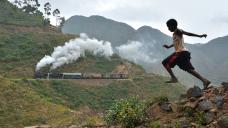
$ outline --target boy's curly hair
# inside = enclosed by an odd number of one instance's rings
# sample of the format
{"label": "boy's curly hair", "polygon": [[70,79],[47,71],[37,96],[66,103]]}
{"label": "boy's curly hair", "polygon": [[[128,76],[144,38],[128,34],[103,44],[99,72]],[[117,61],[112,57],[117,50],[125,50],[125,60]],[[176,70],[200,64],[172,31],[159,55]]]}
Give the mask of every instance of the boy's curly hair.
{"label": "boy's curly hair", "polygon": [[177,27],[178,24],[176,20],[174,19],[169,19],[166,23],[168,27],[175,27],[173,26]]}

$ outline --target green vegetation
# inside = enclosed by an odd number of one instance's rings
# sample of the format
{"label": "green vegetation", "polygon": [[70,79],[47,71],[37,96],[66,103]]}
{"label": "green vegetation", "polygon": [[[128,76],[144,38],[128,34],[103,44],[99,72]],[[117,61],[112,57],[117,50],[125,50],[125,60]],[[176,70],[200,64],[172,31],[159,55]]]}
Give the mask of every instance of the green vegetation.
{"label": "green vegetation", "polygon": [[52,50],[53,52],[53,47],[60,45],[72,38],[75,36],[65,35],[63,35],[59,33],[27,33],[29,32],[13,33],[4,32],[0,34],[0,50],[1,54],[0,63],[0,74],[4,75],[6,77],[23,78],[27,77],[31,78],[33,76],[36,63],[46,54],[51,54]]}
{"label": "green vegetation", "polygon": [[122,99],[118,101],[115,102],[109,109],[107,114],[106,121],[109,125],[120,125],[124,128],[133,128],[140,125],[142,122],[146,120],[145,111],[146,106],[144,102],[139,101],[139,99],[135,97],[128,99]]}
{"label": "green vegetation", "polygon": [[31,88],[30,87],[21,85],[3,78],[0,78],[0,92],[1,90],[0,97],[0,127],[3,128],[13,128],[18,127],[16,128],[38,124],[52,124],[54,125],[67,124],[71,123],[74,117],[73,113],[70,112],[68,108],[62,105],[52,104],[54,103],[49,102],[40,96],[36,91]]}
{"label": "green vegetation", "polygon": [[[112,105],[114,101],[125,98],[129,98],[137,96],[141,99],[150,99],[155,96],[153,92],[147,91],[147,89],[152,90],[154,87],[159,86],[164,87],[164,78],[162,77],[156,76],[159,82],[158,83],[149,85],[145,84],[146,80],[137,85],[135,81],[125,80],[115,80],[94,85],[94,81],[91,81],[91,83],[83,84],[83,82],[75,80],[36,80],[22,79],[12,80],[1,78],[0,83],[1,98],[0,100],[1,104],[0,109],[0,125],[3,127],[18,127],[41,124],[50,124],[54,125],[63,124],[86,124],[98,121],[102,121],[102,119],[97,119],[98,117],[94,112],[98,113],[108,109]],[[180,85],[175,84],[170,86],[166,85],[167,89],[163,89],[153,90],[154,91],[159,91],[160,95],[168,93],[173,98],[181,93],[184,88]],[[76,115],[71,111],[80,111],[81,115]],[[170,88],[175,88],[175,91],[166,91],[172,89]],[[163,97],[158,99],[164,99]],[[151,81],[147,83],[151,83]]]}
{"label": "green vegetation", "polygon": [[8,0],[1,0],[0,3],[0,24],[21,25],[19,26],[34,26],[32,27],[39,26],[43,26],[43,17],[42,15],[38,13],[34,14],[30,14],[22,11],[23,10],[16,7],[16,6],[11,4]]}

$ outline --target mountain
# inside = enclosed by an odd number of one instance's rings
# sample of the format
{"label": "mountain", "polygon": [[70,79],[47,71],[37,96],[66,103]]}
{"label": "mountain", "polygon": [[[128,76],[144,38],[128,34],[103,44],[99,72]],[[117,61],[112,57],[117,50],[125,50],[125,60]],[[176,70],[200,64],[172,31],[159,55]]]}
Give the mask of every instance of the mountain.
{"label": "mountain", "polygon": [[228,57],[228,53],[226,50],[226,49],[228,46],[228,36],[224,36],[226,37],[220,37],[212,40],[205,44],[198,46],[193,45],[191,49],[193,52],[192,51],[192,56],[195,57],[196,62],[195,65],[196,65],[201,69],[204,74],[209,74],[208,76],[213,80],[219,82],[224,81],[228,79],[227,69],[228,65],[227,66]]}
{"label": "mountain", "polygon": [[113,44],[113,46],[118,46],[126,42],[134,35],[135,31],[132,27],[124,23],[117,22],[100,16],[93,16],[86,18],[88,17],[80,16],[73,16],[67,20],[64,25],[61,32],[71,34],[76,34],[85,33],[89,35],[89,37],[95,37],[100,40],[102,40],[111,41]]}
{"label": "mountain", "polygon": [[[171,44],[172,38],[158,30],[153,28],[149,26],[143,26],[136,30],[126,24],[115,21],[99,16],[84,17],[82,16],[72,16],[65,24],[62,29],[66,33],[70,33],[74,34],[84,32],[88,32],[91,37],[99,38],[100,39],[110,41],[114,47],[119,46],[117,47],[124,46],[125,50],[128,50],[137,47],[130,43],[132,41],[136,41],[140,42],[140,44],[137,52],[132,52],[131,55],[125,55],[131,52],[124,51],[126,52],[120,51],[122,52],[121,56],[143,66],[146,71],[164,75],[168,75],[164,69],[161,64],[162,60],[173,52],[173,50],[167,50],[162,47],[163,44]],[[198,71],[204,76],[216,83],[227,80],[228,78],[227,66],[228,60],[227,52],[226,48],[228,47],[228,37],[226,36],[214,39],[205,44],[186,44],[186,46],[190,51],[192,55],[192,62],[196,69]],[[181,81],[188,85],[199,84],[198,80],[175,67],[175,72],[177,72],[178,77],[180,77]],[[141,58],[145,58],[143,62]],[[102,32],[102,36],[97,34],[101,34]],[[118,50],[115,51],[118,53]],[[118,26],[122,26],[121,28]],[[127,32],[124,30],[128,30]],[[102,29],[107,28],[109,29]],[[86,21],[86,23],[83,22]]]}

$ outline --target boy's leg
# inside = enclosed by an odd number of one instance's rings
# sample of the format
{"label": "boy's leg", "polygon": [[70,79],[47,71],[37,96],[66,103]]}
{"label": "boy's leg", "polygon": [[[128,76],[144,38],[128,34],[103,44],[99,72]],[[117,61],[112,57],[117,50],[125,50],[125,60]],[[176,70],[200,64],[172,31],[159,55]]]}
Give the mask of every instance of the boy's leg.
{"label": "boy's leg", "polygon": [[162,63],[165,68],[171,77],[171,80],[167,82],[170,83],[174,83],[178,82],[178,81],[171,68],[170,66],[171,64],[173,68],[175,66],[175,62],[176,58],[177,58],[176,53],[174,53],[172,54],[162,61]]}
{"label": "boy's leg", "polygon": [[172,70],[168,65],[164,65],[165,68],[168,72],[171,77],[171,80],[167,82],[171,83],[175,83],[178,82],[178,81]]}
{"label": "boy's leg", "polygon": [[205,78],[200,75],[199,73],[192,69],[190,69],[186,71],[191,74],[202,81],[204,86],[204,89],[206,89],[209,85],[211,82]]}

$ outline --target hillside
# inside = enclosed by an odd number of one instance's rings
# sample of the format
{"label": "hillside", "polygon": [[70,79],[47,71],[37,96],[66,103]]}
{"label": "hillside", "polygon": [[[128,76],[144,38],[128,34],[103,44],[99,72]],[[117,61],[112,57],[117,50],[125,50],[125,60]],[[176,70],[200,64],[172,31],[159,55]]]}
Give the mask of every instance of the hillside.
{"label": "hillside", "polygon": [[29,14],[24,12],[20,9],[13,5],[7,0],[1,0],[0,3],[0,25],[3,24],[13,25],[28,26],[43,26],[43,16],[39,14],[33,15],[34,14]]}
{"label": "hillside", "polygon": [[[92,56],[90,53],[86,53],[86,57],[80,58],[75,63],[67,64],[55,70],[62,72],[81,72],[104,73],[109,73],[118,69],[118,66],[122,63],[127,65],[130,76],[130,79],[118,80],[100,80],[96,79],[92,80],[49,80],[43,79],[39,80],[33,79],[36,64],[43,56],[52,54],[54,46],[55,47],[63,44],[71,39],[78,38],[78,35],[61,34],[54,26],[40,26],[39,24],[42,19],[38,18],[34,15],[26,14],[19,9],[12,5],[8,1],[2,0],[0,6],[4,3],[4,11],[0,12],[2,21],[0,25],[0,54],[1,52],[0,64],[0,128],[21,128],[26,126],[39,125],[46,125],[60,126],[71,125],[82,126],[90,124],[95,124],[104,121],[100,114],[104,114],[105,110],[116,100],[136,96],[148,99],[155,97],[164,95],[170,97],[171,99],[175,99],[186,89],[180,84],[166,84],[165,82],[168,78],[146,73],[142,67],[119,57],[118,55],[114,54],[109,60],[103,57]],[[40,70],[44,72],[49,72],[49,67],[47,67]],[[12,12],[14,16],[8,18]],[[19,19],[23,16],[23,20]],[[15,12],[11,10],[16,10]]]}
{"label": "hillside", "polygon": [[0,91],[1,89],[0,100],[1,104],[0,108],[0,112],[2,116],[0,118],[0,125],[2,128],[29,126],[41,124],[46,124],[55,126],[68,125],[75,125],[79,126],[84,125],[91,123],[90,120],[96,120],[95,125],[98,121],[103,122],[102,118],[97,115],[105,111],[113,102],[113,101],[121,98],[125,98],[138,95],[141,98],[146,98],[157,97],[165,94],[172,99],[177,98],[184,89],[182,85],[170,85],[164,84],[164,81],[168,79],[158,76],[148,76],[140,79],[135,79],[132,81],[120,80],[104,81],[92,80],[88,81],[78,80],[30,80],[24,79],[20,80],[6,79],[1,77],[0,82]]}

